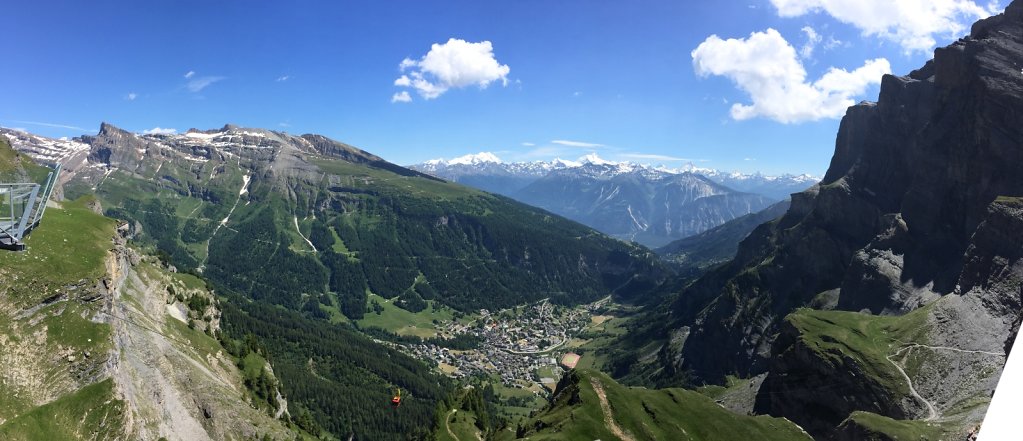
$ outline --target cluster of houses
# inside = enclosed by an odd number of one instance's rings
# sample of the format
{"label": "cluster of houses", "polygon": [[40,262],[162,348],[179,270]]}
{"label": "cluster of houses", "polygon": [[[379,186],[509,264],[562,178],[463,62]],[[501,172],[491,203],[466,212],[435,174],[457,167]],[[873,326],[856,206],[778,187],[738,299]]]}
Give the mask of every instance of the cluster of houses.
{"label": "cluster of houses", "polygon": [[[479,310],[479,317],[474,321],[464,324],[453,321],[439,324],[440,337],[469,334],[478,337],[481,342],[479,349],[463,350],[454,350],[427,343],[406,345],[401,345],[401,349],[415,357],[435,362],[444,373],[454,378],[463,378],[478,375],[497,375],[506,387],[530,388],[534,385],[545,385],[550,389],[563,371],[559,366],[566,344],[574,333],[581,332],[589,322],[591,307],[575,308],[557,308],[545,300],[529,306],[492,313],[485,309]],[[538,371],[545,367],[550,368],[548,376],[539,376]]]}

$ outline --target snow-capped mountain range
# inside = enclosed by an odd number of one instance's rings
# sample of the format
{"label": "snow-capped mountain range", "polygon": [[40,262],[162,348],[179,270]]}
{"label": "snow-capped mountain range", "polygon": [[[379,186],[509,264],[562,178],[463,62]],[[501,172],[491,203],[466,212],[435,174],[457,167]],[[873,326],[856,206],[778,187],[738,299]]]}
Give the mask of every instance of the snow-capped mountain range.
{"label": "snow-capped mountain range", "polygon": [[762,174],[726,173],[689,164],[676,168],[606,160],[593,153],[574,160],[555,159],[550,161],[518,162],[505,162],[491,152],[482,152],[447,160],[437,159],[410,166],[414,170],[507,196],[580,222],[610,235],[654,247],[710,229],[737,217],[756,212],[811,186],[820,179],[809,175],[766,176]]}
{"label": "snow-capped mountain range", "polygon": [[534,181],[556,170],[576,169],[579,174],[600,175],[610,177],[628,173],[640,173],[651,179],[686,173],[702,175],[714,182],[737,191],[760,194],[776,200],[788,198],[791,193],[802,191],[819,181],[821,177],[808,174],[798,174],[767,175],[760,173],[745,173],[720,171],[715,169],[699,167],[690,162],[678,168],[661,165],[646,165],[627,161],[617,162],[604,159],[595,153],[590,153],[573,161],[557,158],[550,161],[506,162],[490,151],[456,157],[450,160],[436,159],[408,166],[409,168],[449,180],[462,183],[495,193],[511,196]]}

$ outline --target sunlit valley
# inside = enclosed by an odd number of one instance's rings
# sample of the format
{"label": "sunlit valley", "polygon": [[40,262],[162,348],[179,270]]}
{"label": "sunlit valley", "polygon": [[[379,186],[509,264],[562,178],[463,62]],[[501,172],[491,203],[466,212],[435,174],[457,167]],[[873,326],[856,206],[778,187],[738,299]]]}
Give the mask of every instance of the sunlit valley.
{"label": "sunlit valley", "polygon": [[[1014,348],[1023,306],[1023,2],[764,1],[733,5],[558,3],[356,5],[345,2],[278,5],[183,3],[148,7],[127,3],[68,7],[11,6],[0,115],[0,396],[0,440],[38,440],[1003,440],[1017,438],[1023,364]],[[100,17],[110,28],[83,30],[84,19]]]}

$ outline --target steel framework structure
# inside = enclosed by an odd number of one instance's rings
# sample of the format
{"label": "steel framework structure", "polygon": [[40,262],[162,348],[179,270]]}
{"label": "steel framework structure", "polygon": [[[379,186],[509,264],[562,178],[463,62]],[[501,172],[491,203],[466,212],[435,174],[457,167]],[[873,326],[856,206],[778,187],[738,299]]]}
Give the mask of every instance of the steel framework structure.
{"label": "steel framework structure", "polygon": [[32,231],[39,223],[43,217],[47,204],[60,173],[62,167],[58,163],[48,175],[45,184],[41,185],[37,183],[0,183],[0,249],[14,250],[25,250],[24,237]]}

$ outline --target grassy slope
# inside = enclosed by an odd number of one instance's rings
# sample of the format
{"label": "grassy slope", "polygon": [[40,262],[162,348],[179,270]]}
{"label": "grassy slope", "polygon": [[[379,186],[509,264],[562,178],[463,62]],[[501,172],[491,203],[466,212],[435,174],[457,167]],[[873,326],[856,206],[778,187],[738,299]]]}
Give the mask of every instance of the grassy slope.
{"label": "grassy slope", "polygon": [[90,439],[119,439],[123,432],[121,416],[125,410],[123,401],[115,399],[112,380],[108,379],[101,382],[90,385],[50,403],[38,407],[0,426],[0,439],[15,441],[45,440],[52,441]]}
{"label": "grassy slope", "polygon": [[27,182],[44,183],[50,169],[36,164],[26,155],[20,154],[12,148],[8,139],[4,136],[0,134],[0,182],[9,183],[15,182],[18,183]]}
{"label": "grassy slope", "polygon": [[471,412],[459,409],[453,413],[450,409],[440,419],[440,424],[436,435],[438,441],[477,441],[480,431],[475,425],[476,416]]}
{"label": "grassy slope", "polygon": [[19,303],[33,304],[55,293],[57,288],[84,279],[98,279],[105,274],[104,259],[112,246],[111,242],[115,221],[94,213],[85,206],[85,200],[65,203],[63,209],[48,209],[41,225],[26,238],[27,251],[20,253],[0,252],[0,267],[27,276],[32,286],[43,287],[41,291],[12,285]]}
{"label": "grassy slope", "polygon": [[[849,357],[875,382],[887,389],[905,395],[909,393],[905,380],[886,357],[900,348],[903,342],[923,342],[927,331],[926,318],[931,307],[924,307],[902,316],[880,316],[850,312],[801,309],[785,318],[796,327],[804,344],[816,352],[822,361],[842,365],[844,357]],[[911,366],[907,371],[912,378],[913,371]]]}
{"label": "grassy slope", "polygon": [[[71,296],[84,295],[105,273],[104,260],[111,245],[114,222],[88,210],[82,201],[66,203],[63,209],[49,209],[39,228],[26,238],[27,250],[23,252],[0,251],[0,277],[12,282],[0,287],[0,338],[9,342],[0,352],[0,358],[8,370],[17,369],[27,372],[29,376],[0,386],[0,418],[9,420],[0,428],[0,439],[20,439],[25,435],[33,439],[66,439],[76,433],[87,436],[90,430],[100,430],[93,417],[114,410],[109,386],[88,385],[81,389],[71,372],[80,369],[91,371],[98,368],[96,357],[86,360],[83,353],[101,354],[110,349],[110,325],[89,320],[97,310],[97,305],[72,299],[41,305],[44,300],[61,293]],[[76,432],[67,421],[82,421]],[[115,418],[108,418],[108,428],[116,428]],[[69,354],[75,357],[74,364],[60,354]],[[34,406],[58,397],[56,401],[41,407]],[[24,314],[33,307],[38,307],[34,313]],[[73,292],[63,288],[78,285]],[[40,424],[50,419],[54,424]],[[42,380],[41,387],[33,385]]]}
{"label": "grassy slope", "polygon": [[954,440],[953,436],[958,432],[953,426],[946,426],[936,422],[914,421],[902,421],[868,412],[857,411],[850,415],[846,421],[842,423],[840,430],[855,431],[855,436],[873,440],[894,440],[898,441],[925,440],[935,441],[944,440]]}
{"label": "grassy slope", "polygon": [[[696,392],[682,389],[666,389],[654,390],[624,387],[602,373],[585,370],[574,370],[561,384],[553,405],[541,413],[532,423],[531,427],[543,427],[526,434],[530,440],[560,439],[616,439],[604,417],[599,398],[591,382],[599,382],[604,389],[614,421],[628,434],[638,440],[737,440],[746,439],[769,440],[811,439],[795,425],[783,419],[762,416],[752,417],[735,414],[719,406],[709,398]],[[572,398],[578,393],[578,402]]]}
{"label": "grassy slope", "polygon": [[[379,327],[400,335],[408,335],[426,338],[437,336],[437,330],[432,320],[452,320],[452,310],[431,300],[426,302],[431,305],[418,313],[414,313],[396,306],[392,300],[386,299],[375,294],[370,294],[368,302],[375,301],[380,304],[383,310],[379,315],[374,312],[367,313],[358,323],[361,327]],[[435,304],[437,309],[432,308]]]}

